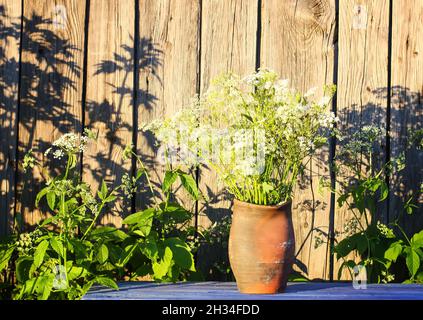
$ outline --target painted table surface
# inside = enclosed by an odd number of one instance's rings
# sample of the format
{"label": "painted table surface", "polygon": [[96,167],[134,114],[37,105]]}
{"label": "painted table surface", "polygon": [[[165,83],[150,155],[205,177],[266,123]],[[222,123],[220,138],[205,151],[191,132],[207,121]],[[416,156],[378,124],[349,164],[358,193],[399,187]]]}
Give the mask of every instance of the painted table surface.
{"label": "painted table surface", "polygon": [[242,294],[238,291],[235,283],[231,282],[184,282],[172,284],[166,283],[161,284],[150,282],[123,282],[119,284],[119,290],[115,290],[103,287],[93,287],[83,298],[83,300],[423,300],[423,285],[411,284],[367,284],[367,288],[355,289],[351,283],[328,283],[318,282],[288,283],[285,293],[270,295],[260,295]]}

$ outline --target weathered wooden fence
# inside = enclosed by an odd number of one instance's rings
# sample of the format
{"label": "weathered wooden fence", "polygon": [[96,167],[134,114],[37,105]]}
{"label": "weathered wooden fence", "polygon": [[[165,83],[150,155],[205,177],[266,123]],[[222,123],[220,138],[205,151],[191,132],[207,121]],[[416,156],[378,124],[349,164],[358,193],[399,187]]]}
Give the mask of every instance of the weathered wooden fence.
{"label": "weathered wooden fence", "polygon": [[[175,112],[195,94],[203,92],[215,75],[228,69],[244,75],[260,67],[268,67],[278,72],[283,78],[290,78],[293,85],[302,90],[335,82],[338,89],[333,108],[341,119],[340,129],[345,132],[359,129],[365,125],[375,124],[389,131],[389,136],[380,151],[387,161],[405,150],[404,142],[409,129],[421,128],[423,97],[423,1],[415,0],[116,0],[0,0],[0,226],[3,234],[9,228],[17,214],[21,214],[25,223],[31,225],[43,217],[43,213],[34,208],[35,193],[41,188],[42,172],[23,173],[16,168],[26,152],[31,149],[40,163],[48,163],[43,153],[47,145],[66,132],[81,132],[85,126],[99,131],[99,142],[89,146],[79,162],[83,179],[96,188],[103,178],[110,185],[118,183],[124,172],[132,172],[134,164],[121,162],[123,147],[132,141],[149,166],[156,182],[160,180],[162,168],[154,164],[155,151],[150,137],[140,130],[141,124]],[[343,228],[348,215],[336,206],[336,198],[327,191],[318,191],[318,179],[324,176],[334,179],[329,170],[330,160],[336,150],[321,152],[318,160],[312,163],[313,172],[307,184],[295,192],[294,213],[298,258],[310,278],[335,279],[338,265],[329,249],[337,231]],[[418,188],[422,180],[422,154],[407,152],[407,170],[389,177],[391,188],[388,205],[380,209],[384,220],[388,221],[397,215],[401,201],[407,191]],[[207,227],[229,212],[230,204],[212,172],[202,169],[198,173],[198,184],[212,200],[208,203],[191,204],[196,211],[196,225]],[[103,219],[103,223],[120,224],[122,216],[145,205],[148,200],[142,193],[134,199],[118,203]],[[406,221],[410,231],[423,227],[422,210]],[[324,245],[314,248],[316,235],[325,239]]]}

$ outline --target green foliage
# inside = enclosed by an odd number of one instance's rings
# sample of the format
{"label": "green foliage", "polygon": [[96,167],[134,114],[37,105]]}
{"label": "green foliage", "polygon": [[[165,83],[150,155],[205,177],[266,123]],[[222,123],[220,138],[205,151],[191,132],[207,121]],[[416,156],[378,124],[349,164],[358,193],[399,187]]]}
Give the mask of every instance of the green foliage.
{"label": "green foliage", "polygon": [[[63,173],[53,178],[47,177],[46,185],[36,196],[36,206],[45,205],[50,211],[51,215],[36,226],[33,231],[25,233],[15,233],[0,243],[0,277],[3,283],[0,287],[1,297],[8,299],[79,299],[95,284],[103,285],[114,289],[118,288],[116,281],[141,277],[151,275],[156,281],[169,281],[184,280],[190,274],[195,274],[192,246],[188,245],[194,232],[188,225],[193,215],[177,203],[169,201],[172,186],[178,177],[189,195],[198,200],[199,192],[194,179],[188,174],[180,170],[167,172],[164,184],[165,200],[160,202],[155,198],[155,206],[128,216],[123,222],[129,228],[121,230],[110,226],[99,226],[99,218],[102,212],[123,193],[127,195],[136,192],[140,178],[144,176],[153,195],[153,188],[141,159],[129,148],[125,148],[125,158],[135,156],[141,168],[129,185],[125,182],[112,189],[103,181],[96,195],[92,193],[89,185],[80,181],[76,164],[78,153],[84,150],[85,144],[94,136],[87,130],[82,138],[68,133],[53,143],[53,147],[46,151],[46,155],[52,154],[54,158],[63,158],[67,160]],[[25,160],[28,168],[35,164],[30,153]]]}
{"label": "green foliage", "polygon": [[[366,266],[367,277],[370,282],[385,283],[393,281],[417,282],[421,283],[423,279],[423,231],[415,234],[410,240],[399,223],[402,213],[412,214],[418,206],[414,202],[414,197],[410,197],[404,204],[403,210],[389,226],[383,224],[378,220],[377,208],[386,202],[389,192],[384,176],[388,172],[394,169],[399,171],[404,169],[404,160],[402,156],[376,169],[376,163],[380,162],[375,151],[375,147],[384,137],[384,133],[378,128],[369,126],[347,138],[342,138],[341,148],[336,161],[336,173],[342,178],[339,182],[341,191],[338,195],[338,207],[346,206],[353,217],[345,227],[346,237],[333,248],[338,260],[343,260],[338,273],[340,278],[344,268],[351,270],[358,265]],[[351,253],[355,253],[356,260],[349,259]],[[421,143],[421,137],[417,138]]]}
{"label": "green foliage", "polygon": [[192,251],[194,247],[187,244],[194,238],[194,228],[188,225],[193,215],[177,203],[169,200],[169,193],[179,177],[182,185],[188,193],[194,200],[198,199],[200,193],[193,178],[189,175],[180,170],[170,171],[165,172],[165,175],[162,186],[166,201],[156,202],[156,206],[130,215],[123,220],[123,224],[128,225],[128,238],[125,244],[130,244],[131,246],[126,259],[134,272],[130,276],[137,277],[149,275],[156,281],[172,281],[183,280],[189,277],[196,272]]}

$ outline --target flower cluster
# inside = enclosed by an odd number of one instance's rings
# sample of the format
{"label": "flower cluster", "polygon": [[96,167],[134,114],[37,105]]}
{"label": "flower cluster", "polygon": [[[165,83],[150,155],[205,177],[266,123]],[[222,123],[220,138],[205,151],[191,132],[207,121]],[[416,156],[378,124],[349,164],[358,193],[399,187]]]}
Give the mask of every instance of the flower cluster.
{"label": "flower cluster", "polygon": [[34,158],[32,150],[29,150],[24,156],[22,164],[23,170],[25,173],[28,169],[32,169],[35,165],[36,163],[36,159]]}
{"label": "flower cluster", "polygon": [[[338,119],[329,109],[329,104],[334,91],[333,85],[325,88],[323,97],[317,97],[317,88],[310,89],[305,95],[290,87],[288,79],[279,79],[277,74],[270,70],[262,69],[242,78],[231,73],[223,74],[212,81],[209,89],[201,96],[196,98],[187,106],[181,109],[172,117],[161,120],[157,120],[145,125],[143,129],[152,131],[161,144],[166,146],[168,150],[190,150],[189,156],[198,155],[197,159],[215,170],[228,189],[237,199],[260,204],[276,204],[289,199],[298,176],[303,170],[303,160],[313,155],[316,150],[326,144],[334,126]],[[190,157],[184,164],[193,164]]]}
{"label": "flower cluster", "polygon": [[395,238],[395,236],[393,230],[388,227],[384,224],[378,221],[377,224],[377,228],[382,235],[386,238]]}
{"label": "flower cluster", "polygon": [[84,131],[84,135],[80,136],[74,133],[67,133],[63,135],[52,143],[52,147],[47,149],[43,155],[47,156],[51,153],[54,159],[61,159],[67,154],[83,152],[85,151],[86,146],[90,139],[95,139],[94,133],[85,127]]}
{"label": "flower cluster", "polygon": [[22,254],[26,254],[32,249],[34,245],[34,241],[41,236],[41,231],[37,229],[30,233],[23,233],[19,235],[19,239],[17,240],[15,244],[17,247],[18,252]]}
{"label": "flower cluster", "polygon": [[122,190],[125,196],[130,199],[133,197],[134,192],[136,192],[137,188],[137,181],[136,177],[129,177],[131,176],[127,173],[126,173],[124,174],[123,174],[121,182]]}

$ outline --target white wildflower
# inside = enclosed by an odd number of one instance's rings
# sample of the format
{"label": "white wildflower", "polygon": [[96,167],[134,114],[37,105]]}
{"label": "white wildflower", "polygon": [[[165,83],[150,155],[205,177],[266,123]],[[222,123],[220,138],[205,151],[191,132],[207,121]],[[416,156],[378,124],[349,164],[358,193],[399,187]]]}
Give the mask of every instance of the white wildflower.
{"label": "white wildflower", "polygon": [[316,93],[318,88],[317,87],[313,87],[309,89],[304,95],[304,97],[308,98],[309,97],[314,96]]}
{"label": "white wildflower", "polygon": [[61,159],[64,155],[64,151],[60,149],[58,149],[54,151],[53,154],[53,158],[57,159]]}
{"label": "white wildflower", "polygon": [[247,76],[243,78],[243,80],[246,84],[254,86],[258,84],[259,82],[259,81],[256,76],[255,74],[250,74],[252,75],[247,75]]}
{"label": "white wildflower", "polygon": [[268,90],[272,87],[273,83],[270,81],[266,81],[263,86],[264,89]]}
{"label": "white wildflower", "polygon": [[318,105],[320,106],[324,106],[328,105],[331,99],[331,97],[329,96],[324,96],[319,100]]}
{"label": "white wildflower", "polygon": [[72,133],[66,133],[58,139],[57,140],[53,142],[53,146],[60,148],[66,151],[66,152],[70,152],[77,148],[78,141],[78,137],[76,134]]}

